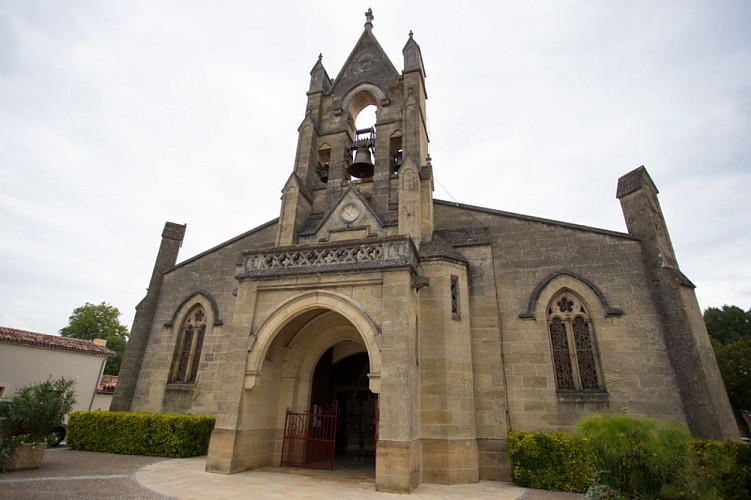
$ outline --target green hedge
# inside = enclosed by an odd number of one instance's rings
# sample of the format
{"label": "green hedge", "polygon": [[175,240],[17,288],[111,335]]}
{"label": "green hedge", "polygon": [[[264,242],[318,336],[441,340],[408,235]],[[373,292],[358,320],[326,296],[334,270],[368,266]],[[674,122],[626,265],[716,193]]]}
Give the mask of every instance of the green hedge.
{"label": "green hedge", "polygon": [[[575,492],[585,492],[590,485],[591,476],[595,469],[586,453],[584,440],[568,434],[557,434],[510,432],[508,436],[508,448],[510,456],[513,482],[520,486],[540,489]],[[740,442],[718,441],[695,439],[691,440],[693,455],[691,462],[691,472],[698,480],[711,486],[721,498],[730,500],[751,498],[751,445]]]}
{"label": "green hedge", "polygon": [[517,432],[510,432],[508,436],[508,446],[512,467],[512,476],[514,483],[520,486],[540,489],[573,492],[585,492],[589,485],[590,477],[594,471],[594,467],[587,457],[584,448],[582,439],[568,434],[527,433]]}
{"label": "green hedge", "polygon": [[98,411],[80,411],[69,414],[66,442],[71,449],[133,455],[158,456],[177,458],[205,455],[208,447],[208,441],[215,422],[215,418],[186,415]]}

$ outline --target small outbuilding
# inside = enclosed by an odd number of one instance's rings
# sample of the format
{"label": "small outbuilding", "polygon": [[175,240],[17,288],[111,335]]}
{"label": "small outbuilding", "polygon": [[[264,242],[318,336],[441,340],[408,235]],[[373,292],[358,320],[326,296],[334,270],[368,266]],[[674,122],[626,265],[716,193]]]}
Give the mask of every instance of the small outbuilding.
{"label": "small outbuilding", "polygon": [[9,398],[21,387],[41,382],[45,380],[66,377],[75,381],[76,403],[73,410],[109,409],[95,407],[95,399],[107,358],[114,356],[114,352],[107,348],[103,339],[88,341],[38,333],[0,326],[0,398]]}

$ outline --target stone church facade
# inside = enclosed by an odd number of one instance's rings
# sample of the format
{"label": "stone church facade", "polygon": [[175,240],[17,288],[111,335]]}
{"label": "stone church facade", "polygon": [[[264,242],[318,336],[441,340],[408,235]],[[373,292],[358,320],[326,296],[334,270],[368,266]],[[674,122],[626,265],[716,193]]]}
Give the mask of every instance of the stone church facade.
{"label": "stone church facade", "polygon": [[[177,264],[185,227],[167,222],[146,298],[139,304],[111,410],[204,414],[217,417],[205,466],[208,471],[231,473],[280,463],[286,410],[303,412],[338,401],[340,420],[335,453],[374,464],[377,490],[409,492],[422,482],[452,484],[510,477],[505,447],[507,431],[569,431],[584,415],[612,413],[682,421],[696,436],[736,440],[738,433],[691,283],[679,269],[652,180],[642,166],[618,179],[617,191],[629,233],[616,232],[433,199],[433,169],[428,151],[425,72],[420,48],[411,33],[403,50],[403,69],[398,71],[375,39],[370,12],[364,31],[336,78],[330,78],[320,58],[312,70],[293,171],[283,188],[280,217]],[[353,123],[360,110],[375,105],[377,121],[372,129],[358,131]]]}

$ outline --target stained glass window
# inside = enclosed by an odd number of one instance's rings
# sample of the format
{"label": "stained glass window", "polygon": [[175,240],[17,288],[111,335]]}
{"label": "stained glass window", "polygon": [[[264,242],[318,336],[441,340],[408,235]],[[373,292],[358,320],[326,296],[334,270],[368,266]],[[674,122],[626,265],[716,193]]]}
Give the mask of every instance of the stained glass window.
{"label": "stained glass window", "polygon": [[550,323],[550,332],[553,351],[553,357],[557,386],[560,389],[575,389],[572,373],[569,348],[565,325],[561,319],[556,317]]}
{"label": "stained glass window", "polygon": [[206,315],[202,306],[197,305],[190,311],[182,325],[176,348],[176,352],[169,382],[174,383],[193,383],[195,382],[201,355],[203,342],[206,330]]}
{"label": "stained glass window", "polygon": [[598,366],[591,324],[587,310],[579,298],[570,292],[566,291],[555,296],[547,310],[550,339],[557,390],[562,391],[597,391],[602,390],[601,378],[598,373]]}

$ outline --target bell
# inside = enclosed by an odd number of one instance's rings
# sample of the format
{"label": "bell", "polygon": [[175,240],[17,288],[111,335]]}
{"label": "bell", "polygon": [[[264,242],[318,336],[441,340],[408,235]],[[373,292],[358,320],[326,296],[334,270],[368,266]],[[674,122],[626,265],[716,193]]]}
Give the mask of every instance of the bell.
{"label": "bell", "polygon": [[361,178],[368,178],[373,176],[374,172],[374,166],[371,158],[371,154],[368,147],[361,146],[357,148],[353,162],[348,166],[347,171],[352,177]]}

